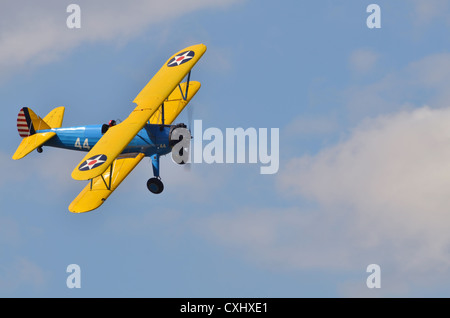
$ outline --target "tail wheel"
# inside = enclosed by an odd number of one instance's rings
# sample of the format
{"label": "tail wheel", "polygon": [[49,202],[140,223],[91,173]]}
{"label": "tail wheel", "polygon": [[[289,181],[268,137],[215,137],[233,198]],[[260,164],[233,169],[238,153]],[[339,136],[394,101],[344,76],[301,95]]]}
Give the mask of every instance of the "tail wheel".
{"label": "tail wheel", "polygon": [[158,194],[162,192],[164,188],[162,181],[158,178],[154,177],[152,178],[150,178],[147,182],[147,187],[149,191],[155,194]]}

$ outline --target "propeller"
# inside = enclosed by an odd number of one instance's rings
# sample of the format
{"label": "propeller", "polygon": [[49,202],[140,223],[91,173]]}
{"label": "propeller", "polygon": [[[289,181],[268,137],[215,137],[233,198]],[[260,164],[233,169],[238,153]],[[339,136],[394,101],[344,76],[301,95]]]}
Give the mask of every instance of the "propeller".
{"label": "propeller", "polygon": [[195,103],[191,102],[188,107],[187,111],[188,127],[189,131],[191,131],[192,121],[194,110]]}
{"label": "propeller", "polygon": [[[192,120],[194,112],[194,107],[195,105],[196,104],[191,102],[188,106],[187,111],[187,119],[188,121],[187,128],[189,131],[191,135],[191,140],[193,137],[191,128],[192,126]],[[184,165],[184,169],[187,171],[191,171],[192,165],[192,163],[187,163]],[[190,147],[190,152],[192,152],[192,150]],[[190,155],[192,159],[192,154],[190,154]]]}

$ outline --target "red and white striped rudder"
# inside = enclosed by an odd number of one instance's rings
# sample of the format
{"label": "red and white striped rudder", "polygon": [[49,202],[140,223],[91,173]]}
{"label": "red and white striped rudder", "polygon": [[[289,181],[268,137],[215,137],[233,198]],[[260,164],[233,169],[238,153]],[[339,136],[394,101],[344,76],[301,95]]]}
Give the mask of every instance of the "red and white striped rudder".
{"label": "red and white striped rudder", "polygon": [[19,112],[17,119],[17,128],[20,136],[23,138],[27,137],[35,133],[29,114],[28,109],[27,107],[23,107]]}

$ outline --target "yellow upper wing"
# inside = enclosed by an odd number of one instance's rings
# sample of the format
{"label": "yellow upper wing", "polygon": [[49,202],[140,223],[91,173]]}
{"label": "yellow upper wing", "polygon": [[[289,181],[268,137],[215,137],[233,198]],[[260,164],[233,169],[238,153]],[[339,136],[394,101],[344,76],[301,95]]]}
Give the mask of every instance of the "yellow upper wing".
{"label": "yellow upper wing", "polygon": [[136,109],[143,109],[150,108],[154,105],[156,100],[157,107],[173,92],[176,87],[192,68],[206,51],[206,46],[202,44],[198,44],[190,47],[188,47],[174,55],[167,61],[153,78],[149,82],[136,97],[133,102],[139,105]]}
{"label": "yellow upper wing", "polygon": [[89,180],[103,173],[143,127],[153,114],[173,91],[206,51],[206,46],[202,44],[192,46],[188,47],[173,55],[161,68],[142,90],[133,101],[138,105],[129,116],[124,121],[117,125],[110,128],[105,134],[89,152],[72,172],[72,178],[79,180]]}

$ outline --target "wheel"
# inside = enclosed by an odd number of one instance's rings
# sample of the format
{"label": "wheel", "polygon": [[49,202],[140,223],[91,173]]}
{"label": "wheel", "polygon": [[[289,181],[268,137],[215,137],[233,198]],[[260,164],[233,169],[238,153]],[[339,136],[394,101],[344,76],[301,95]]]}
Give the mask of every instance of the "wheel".
{"label": "wheel", "polygon": [[40,146],[36,148],[38,153],[42,153],[43,151],[42,147]]}
{"label": "wheel", "polygon": [[158,194],[162,192],[164,188],[162,181],[160,179],[153,177],[154,178],[150,178],[147,182],[147,187],[149,191],[155,194]]}

